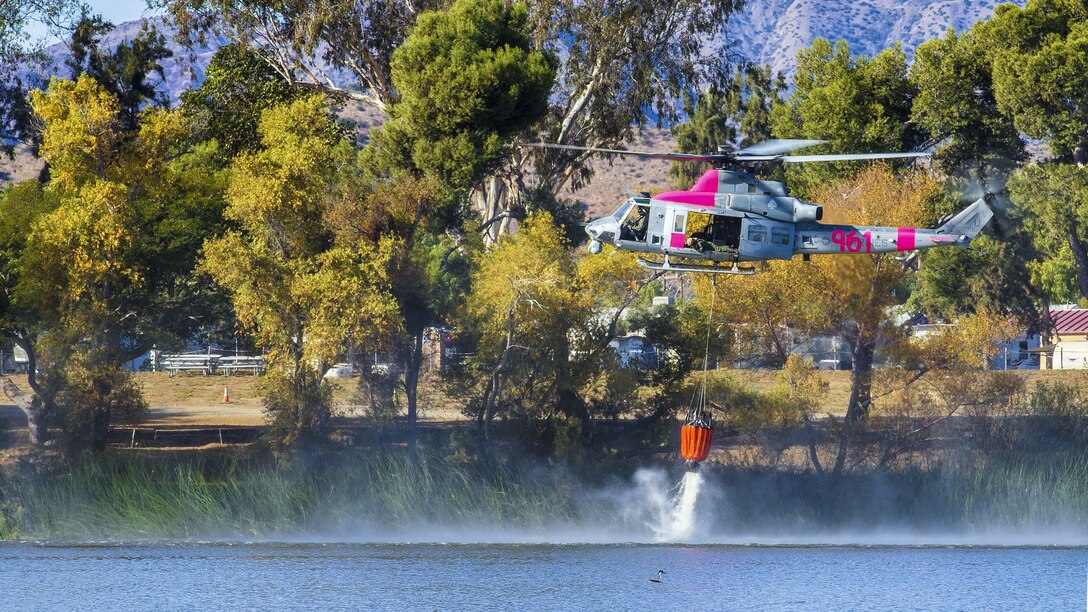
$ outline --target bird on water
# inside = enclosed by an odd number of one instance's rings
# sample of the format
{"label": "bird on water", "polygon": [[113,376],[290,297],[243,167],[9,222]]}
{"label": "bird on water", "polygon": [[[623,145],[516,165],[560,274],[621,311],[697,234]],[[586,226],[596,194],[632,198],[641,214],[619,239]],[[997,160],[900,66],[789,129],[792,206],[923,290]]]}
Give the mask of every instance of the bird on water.
{"label": "bird on water", "polygon": [[667,573],[663,570],[659,570],[657,574],[657,578],[648,579],[649,582],[656,583],[663,583],[663,576]]}

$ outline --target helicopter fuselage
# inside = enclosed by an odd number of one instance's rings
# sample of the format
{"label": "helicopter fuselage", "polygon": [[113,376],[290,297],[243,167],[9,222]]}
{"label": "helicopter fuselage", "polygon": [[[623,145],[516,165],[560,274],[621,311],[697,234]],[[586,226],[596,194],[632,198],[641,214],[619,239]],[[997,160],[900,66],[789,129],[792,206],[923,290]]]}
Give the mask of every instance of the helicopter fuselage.
{"label": "helicopter fuselage", "polygon": [[777,259],[786,261],[798,254],[882,253],[909,251],[939,246],[967,246],[993,215],[983,200],[973,204],[947,223],[936,229],[821,224],[822,208],[790,196],[782,183],[757,180],[747,173],[715,169],[707,171],[691,190],[665,192],[649,197],[631,197],[613,215],[596,220],[587,225],[591,251],[599,252],[601,243],[613,244],[620,249],[717,262],[748,262]]}

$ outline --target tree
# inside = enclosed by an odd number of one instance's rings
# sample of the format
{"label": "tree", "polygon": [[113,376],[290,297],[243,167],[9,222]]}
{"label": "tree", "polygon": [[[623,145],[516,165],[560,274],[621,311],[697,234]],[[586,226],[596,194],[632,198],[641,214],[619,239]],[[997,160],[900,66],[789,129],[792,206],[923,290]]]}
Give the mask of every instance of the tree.
{"label": "tree", "polygon": [[[718,285],[721,303],[728,305],[728,313],[770,339],[772,345],[783,334],[786,323],[792,323],[796,334],[833,333],[841,336],[850,347],[852,360],[851,391],[842,430],[827,467],[815,452],[811,453],[816,472],[837,477],[843,473],[852,443],[864,430],[873,400],[873,366],[877,347],[893,346],[903,340],[903,335],[891,319],[890,307],[898,303],[910,271],[892,254],[835,255],[815,258],[810,263],[796,260],[773,264],[768,276],[739,277]],[[827,184],[816,199],[830,211],[829,221],[866,225],[914,226],[924,215],[936,193],[936,182],[932,176],[918,173],[899,179],[885,166],[873,166],[863,170],[854,178]]]}
{"label": "tree", "polygon": [[43,410],[61,424],[69,450],[102,448],[115,409],[134,414],[143,406],[119,365],[166,337],[188,339],[214,298],[191,275],[199,243],[222,226],[217,180],[202,166],[202,155],[190,151],[189,128],[181,114],[155,108],[142,112],[136,130],[126,129],[118,100],[85,73],[77,80],[53,79],[49,91],[33,91],[30,102],[42,128],[41,156],[51,165],[52,180],[45,186],[32,181],[10,192],[2,215],[20,226],[5,244],[8,300],[6,326],[43,373],[28,380]]}
{"label": "tree", "polygon": [[363,156],[371,177],[381,177],[386,183],[364,187],[368,194],[336,206],[334,225],[348,246],[361,239],[373,242],[389,236],[397,246],[389,272],[403,321],[397,328],[408,336],[390,334],[390,344],[403,368],[409,425],[414,433],[424,331],[448,318],[459,299],[460,285],[467,283],[467,272],[456,244],[451,244],[447,232],[461,230],[462,208],[466,192],[507,155],[510,138],[538,120],[548,110],[546,101],[554,78],[554,60],[548,55],[531,49],[526,5],[495,0],[460,0],[447,11],[422,13],[417,26],[392,56],[392,81],[401,96],[390,108],[391,119],[374,132]]}
{"label": "tree", "polygon": [[215,139],[228,157],[257,149],[260,145],[258,127],[262,112],[271,108],[307,95],[307,90],[295,86],[283,80],[262,58],[258,52],[239,43],[230,43],[217,50],[206,70],[204,80],[198,88],[186,90],[181,95],[182,109],[192,118],[194,125],[206,139]]}
{"label": "tree", "polygon": [[[690,94],[684,95],[684,109],[690,120],[672,128],[678,153],[704,153],[716,151],[719,146],[745,147],[771,138],[770,114],[774,104],[781,103],[781,94],[786,91],[785,77],[780,73],[776,79],[772,77],[770,66],[739,67],[723,90],[708,89],[696,98]],[[680,163],[670,166],[670,177],[677,188],[687,188],[701,175],[704,163]]]}
{"label": "tree", "polygon": [[[784,365],[792,350],[791,341],[797,334],[830,328],[833,324],[825,302],[827,296],[833,292],[834,280],[828,277],[823,266],[804,265],[793,261],[783,262],[768,262],[760,272],[752,277],[722,279],[718,285],[718,303],[724,318],[736,326],[738,345],[743,347],[745,360],[756,358],[779,366]],[[701,296],[709,292],[709,287],[699,286]]]}
{"label": "tree", "polygon": [[[911,150],[923,140],[923,136],[910,121],[911,103],[917,91],[908,79],[906,58],[900,46],[887,49],[873,58],[853,57],[845,41],[833,44],[818,38],[810,47],[799,52],[794,93],[786,100],[773,106],[771,117],[772,133],[778,138],[827,139],[828,144],[805,152],[862,152]],[[820,190],[820,183],[848,175],[860,166],[854,161],[807,166],[793,165],[787,171],[792,191],[803,196],[811,196]]]}
{"label": "tree", "polygon": [[51,405],[46,401],[37,377],[38,362],[37,339],[44,329],[44,321],[39,309],[40,301],[27,298],[22,264],[32,226],[38,219],[54,210],[58,204],[56,195],[47,191],[36,181],[27,181],[0,191],[0,337],[13,339],[28,356],[28,379],[32,393],[26,394],[10,381],[4,380],[4,392],[27,416],[30,444],[37,446],[44,444],[48,436],[48,421]]}
{"label": "tree", "polygon": [[1082,296],[1088,297],[1088,206],[1088,176],[1082,168],[1072,164],[1050,163],[1028,166],[1014,174],[1008,185],[1013,198],[1034,213],[1027,227],[1040,251],[1048,256],[1032,263],[1031,270],[1033,279],[1052,299],[1067,300],[1072,297],[1070,289],[1074,288]]}
{"label": "tree", "polygon": [[460,0],[444,11],[421,13],[416,27],[392,56],[391,77],[400,97],[391,110],[391,119],[373,133],[375,151],[380,155],[404,156],[392,162],[393,167],[414,169],[437,180],[454,192],[465,191],[498,166],[508,152],[509,139],[538,121],[547,112],[547,100],[555,75],[555,60],[549,55],[532,49],[528,28],[527,5],[499,0]]}
{"label": "tree", "polygon": [[335,245],[323,221],[329,204],[343,185],[339,170],[349,166],[353,151],[329,119],[322,96],[313,96],[264,111],[259,129],[263,145],[261,150],[236,157],[228,190],[226,215],[239,227],[205,243],[202,268],[229,293],[240,324],[252,333],[269,358],[270,380],[266,403],[274,433],[288,444],[321,434],[332,413],[329,388],[322,380],[326,369],[344,350],[345,344],[360,346],[371,340],[371,332],[396,325],[396,306],[388,291],[387,264],[392,248],[389,240],[350,249]]}
{"label": "tree", "polygon": [[[84,6],[81,18],[74,28],[71,39],[70,48],[71,57],[65,62],[70,71],[73,80],[86,73],[116,98],[119,104],[121,120],[127,130],[137,129],[139,114],[145,103],[165,107],[169,106],[168,94],[157,90],[157,86],[165,79],[165,73],[160,61],[173,56],[163,36],[145,22],[139,34],[130,41],[121,41],[112,51],[102,47],[101,38],[115,27],[99,15],[91,15]],[[159,83],[148,82],[150,74],[158,74]]]}
{"label": "tree", "polygon": [[[393,52],[404,40],[420,12],[443,7],[445,3],[436,1],[370,0],[347,3],[336,0],[320,0],[316,2],[271,2],[267,0],[169,0],[165,4],[177,27],[177,39],[190,43],[202,41],[209,35],[224,35],[245,47],[256,49],[263,61],[286,82],[297,86],[363,101],[384,112],[398,97],[390,77],[390,65]],[[345,85],[340,82],[345,73],[355,78],[356,82]]]}
{"label": "tree", "polygon": [[[56,205],[36,219],[18,261],[20,275],[13,301],[20,313],[34,313],[37,325],[24,327],[28,353],[43,356],[46,384],[38,387],[33,376],[30,384],[47,410],[56,403],[70,450],[103,448],[113,407],[129,406],[137,413],[142,405],[118,366],[127,359],[130,335],[146,302],[139,301],[145,270],[135,247],[147,227],[136,224],[139,207],[161,182],[169,161],[184,147],[187,130],[177,114],[160,111],[147,114],[138,134],[125,132],[118,101],[86,74],[76,81],[53,79],[49,92],[33,91],[30,103],[43,124],[41,154],[52,167],[53,180],[46,189],[56,200]],[[77,399],[95,396],[92,402]]]}
{"label": "tree", "polygon": [[[542,396],[554,380],[557,359],[565,359],[569,348],[568,331],[576,326],[573,319],[582,314],[578,298],[573,290],[574,264],[547,212],[529,217],[524,228],[512,239],[499,244],[490,256],[482,259],[473,274],[472,291],[466,304],[467,314],[480,338],[474,360],[489,375],[475,417],[485,438],[490,441],[492,421],[501,409],[504,413],[523,412],[547,406]],[[523,384],[504,386],[507,378],[518,380]]]}
{"label": "tree", "polygon": [[[48,59],[44,51],[44,40],[50,37],[64,38],[81,15],[81,4],[72,0],[8,0],[0,5],[0,152],[13,158],[17,142],[27,144],[34,150],[40,139],[27,98],[29,90],[43,87],[48,80]],[[34,24],[44,26],[47,34],[39,38],[33,37],[27,27]]]}
{"label": "tree", "polygon": [[[464,319],[467,330],[478,338],[471,365],[487,376],[478,400],[468,408],[487,440],[492,438],[491,424],[496,416],[532,421],[562,418],[578,423],[577,429],[588,434],[588,408],[583,397],[587,385],[604,367],[608,342],[616,335],[621,312],[632,303],[649,279],[629,254],[617,253],[615,257],[585,257],[576,264],[551,216],[546,211],[530,214],[521,232],[495,246],[492,252],[478,259],[472,273],[472,290],[466,299]],[[615,308],[610,316],[601,316],[607,306]]]}
{"label": "tree", "polygon": [[910,72],[910,79],[917,91],[910,115],[935,141],[947,141],[936,152],[934,159],[939,169],[946,175],[976,182],[982,185],[1003,184],[1001,176],[1006,175],[1025,157],[1024,146],[1014,125],[998,106],[993,86],[992,57],[995,51],[987,37],[975,30],[982,30],[981,21],[979,26],[960,35],[949,29],[944,38],[931,39],[918,47]]}
{"label": "tree", "polygon": [[994,19],[978,29],[988,42],[1002,41],[992,56],[993,88],[998,108],[1011,118],[1017,129],[1029,138],[1043,140],[1054,157],[1053,161],[1021,170],[1010,181],[1009,188],[1015,202],[1027,207],[1039,221],[1028,225],[1043,256],[1032,266],[1034,280],[1046,283],[1046,288],[1054,298],[1064,293],[1055,271],[1069,269],[1070,258],[1081,295],[1088,296],[1088,236],[1083,227],[1084,217],[1073,203],[1083,201],[1085,188],[1082,165],[1088,158],[1088,107],[1084,102],[1084,93],[1087,89],[1085,54],[1088,49],[1088,16],[1078,2],[1029,2],[1025,7],[1006,6],[996,13]]}
{"label": "tree", "polygon": [[[529,5],[536,47],[552,49],[561,60],[556,94],[551,97],[550,110],[535,139],[565,145],[617,148],[655,117],[659,125],[671,122],[679,116],[681,94],[709,86],[721,87],[731,74],[725,42],[714,44],[706,41],[724,41],[729,17],[737,4],[730,0],[629,3],[621,6],[612,2],[532,1]],[[576,190],[586,184],[592,176],[591,153],[577,151],[517,149],[502,168],[473,191],[472,202],[488,232],[486,238],[490,244],[513,228],[506,220],[553,200],[568,186]],[[501,217],[499,228],[490,222]]]}
{"label": "tree", "polygon": [[937,168],[945,175],[949,190],[958,194],[958,198],[948,198],[930,218],[931,222],[989,193],[993,195],[994,220],[987,232],[972,244],[972,250],[933,250],[922,254],[917,291],[912,295],[911,302],[931,315],[952,319],[981,307],[1003,310],[1032,325],[1038,318],[1037,304],[1041,297],[1030,278],[1030,263],[1038,255],[1029,233],[1023,230],[1029,212],[1010,199],[1006,188],[1008,177],[1026,157],[1023,141],[1011,118],[1000,108],[994,88],[993,59],[1006,44],[989,22],[981,22],[960,36],[951,31],[920,46],[911,69],[911,80],[919,90],[912,109],[912,118],[928,132],[934,141],[942,142],[934,157]]}

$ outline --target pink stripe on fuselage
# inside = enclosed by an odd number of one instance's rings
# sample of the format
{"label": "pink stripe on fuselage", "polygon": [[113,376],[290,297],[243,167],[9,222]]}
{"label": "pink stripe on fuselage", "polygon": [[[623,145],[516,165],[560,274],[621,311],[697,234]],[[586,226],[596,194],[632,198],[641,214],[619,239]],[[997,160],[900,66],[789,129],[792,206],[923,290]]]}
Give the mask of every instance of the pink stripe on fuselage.
{"label": "pink stripe on fuselage", "polygon": [[914,250],[916,242],[915,236],[916,228],[908,228],[900,227],[897,231],[897,251],[903,251]]}
{"label": "pink stripe on fuselage", "polygon": [[652,198],[656,200],[691,205],[713,207],[715,204],[715,193],[710,193],[687,191],[672,191],[658,194]]}
{"label": "pink stripe on fuselage", "polygon": [[670,248],[679,249],[684,248],[686,236],[685,233],[679,232],[681,233],[672,233],[670,240]]}
{"label": "pink stripe on fuselage", "polygon": [[719,174],[717,170],[709,170],[700,177],[700,179],[688,190],[692,192],[701,192],[716,193],[718,189]]}

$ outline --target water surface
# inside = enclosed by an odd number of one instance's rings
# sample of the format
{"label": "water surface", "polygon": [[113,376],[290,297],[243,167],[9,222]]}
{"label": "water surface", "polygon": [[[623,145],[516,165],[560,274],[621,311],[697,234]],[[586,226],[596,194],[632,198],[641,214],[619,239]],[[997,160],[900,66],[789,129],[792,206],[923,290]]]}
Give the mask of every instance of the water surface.
{"label": "water surface", "polygon": [[[1080,610],[1085,604],[1087,549],[1054,547],[858,546],[805,546],[513,544],[367,544],[181,543],[73,545],[0,544],[0,608],[7,610],[174,609],[503,609],[643,610],[648,609],[885,610]],[[667,572],[663,585],[647,582],[660,568]]]}

